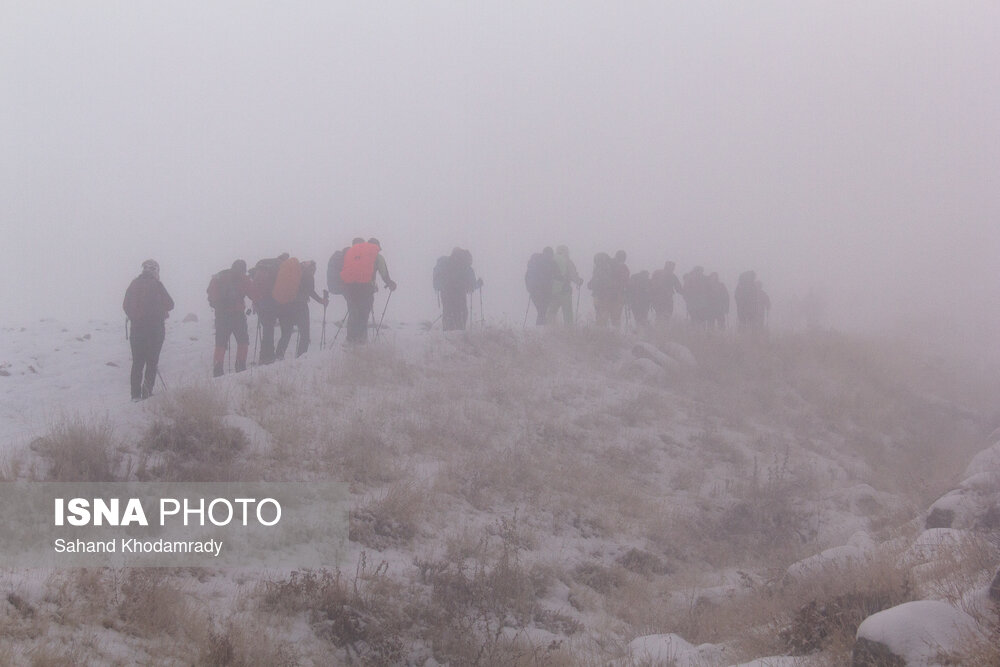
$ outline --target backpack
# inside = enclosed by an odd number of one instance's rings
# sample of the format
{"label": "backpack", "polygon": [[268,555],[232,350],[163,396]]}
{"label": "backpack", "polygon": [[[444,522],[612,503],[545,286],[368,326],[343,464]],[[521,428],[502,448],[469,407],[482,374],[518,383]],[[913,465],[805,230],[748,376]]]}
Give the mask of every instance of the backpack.
{"label": "backpack", "polygon": [[447,274],[449,266],[449,256],[442,256],[437,261],[434,267],[432,279],[433,289],[438,292],[443,289],[447,281]]}
{"label": "backpack", "polygon": [[251,277],[254,283],[262,294],[271,295],[273,291],[281,261],[279,258],[260,259],[250,272]]}
{"label": "backpack", "polygon": [[551,269],[548,265],[548,261],[543,253],[534,253],[529,260],[525,277],[525,283],[529,292],[533,292],[548,289],[551,283]]}
{"label": "backpack", "polygon": [[340,273],[340,278],[344,284],[364,284],[371,283],[374,277],[376,260],[379,253],[379,246],[368,242],[355,244],[347,250],[344,256],[343,268]]}
{"label": "backpack", "polygon": [[327,273],[327,286],[330,293],[337,295],[343,295],[343,282],[340,275],[344,265],[344,258],[348,249],[344,249],[336,251],[332,254],[328,262]]}
{"label": "backpack", "polygon": [[290,257],[283,262],[278,269],[272,293],[274,300],[279,304],[287,304],[292,302],[295,298],[298,292],[302,275],[302,270],[300,262],[295,257]]}
{"label": "backpack", "polygon": [[231,269],[225,269],[212,276],[210,283],[207,289],[208,300],[210,305],[213,309],[234,305],[238,303],[242,310],[243,298],[243,293],[234,279]]}

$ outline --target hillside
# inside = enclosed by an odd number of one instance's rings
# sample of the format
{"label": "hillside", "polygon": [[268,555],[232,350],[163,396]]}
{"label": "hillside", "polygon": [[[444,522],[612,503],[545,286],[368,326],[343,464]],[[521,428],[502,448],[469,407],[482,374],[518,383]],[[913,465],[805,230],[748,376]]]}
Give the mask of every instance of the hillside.
{"label": "hillside", "polygon": [[[96,322],[73,328],[50,320],[2,332],[8,342],[0,360],[6,480],[344,481],[352,498],[347,558],[321,571],[174,569],[5,570],[0,610],[0,663],[52,665],[91,662],[110,664],[632,664],[735,665],[774,655],[759,664],[846,665],[861,621],[880,610],[916,600],[946,601],[979,619],[978,633],[997,629],[984,595],[997,568],[1000,528],[976,514],[963,527],[961,501],[945,555],[914,561],[931,505],[970,478],[970,462],[996,440],[990,420],[1000,395],[996,373],[903,343],[824,332],[743,336],[676,328],[626,335],[588,327],[542,331],[490,328],[451,335],[413,325],[396,324],[378,345],[312,351],[301,358],[210,381],[211,322],[172,323],[160,362],[164,381],[150,400],[128,402],[128,347],[116,327]],[[999,456],[979,465],[981,498],[1000,497]],[[994,659],[987,645],[963,640],[966,664]],[[193,453],[178,446],[185,437],[202,448]]]}

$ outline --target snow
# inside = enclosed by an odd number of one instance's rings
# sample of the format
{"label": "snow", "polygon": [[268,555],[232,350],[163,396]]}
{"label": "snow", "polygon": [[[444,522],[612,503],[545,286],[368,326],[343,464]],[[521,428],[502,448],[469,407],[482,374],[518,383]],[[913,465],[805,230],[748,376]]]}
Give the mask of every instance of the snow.
{"label": "snow", "polygon": [[630,659],[637,663],[662,664],[671,664],[677,667],[706,667],[710,665],[725,664],[725,648],[711,644],[692,645],[677,634],[669,634],[649,635],[637,637],[628,644]]}
{"label": "snow", "polygon": [[856,636],[884,645],[894,654],[903,658],[909,667],[920,667],[938,665],[937,656],[942,649],[951,650],[962,647],[979,632],[975,620],[965,612],[945,602],[930,600],[924,600],[906,603],[875,614],[867,618],[859,627]]}

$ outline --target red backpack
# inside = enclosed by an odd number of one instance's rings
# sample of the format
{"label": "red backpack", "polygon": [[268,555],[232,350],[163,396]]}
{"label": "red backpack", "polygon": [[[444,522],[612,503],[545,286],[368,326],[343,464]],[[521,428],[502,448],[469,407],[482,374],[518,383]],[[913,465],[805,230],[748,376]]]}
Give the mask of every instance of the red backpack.
{"label": "red backpack", "polygon": [[343,266],[340,275],[342,282],[346,284],[364,284],[372,282],[374,276],[376,259],[380,250],[378,245],[366,242],[353,245],[344,255]]}

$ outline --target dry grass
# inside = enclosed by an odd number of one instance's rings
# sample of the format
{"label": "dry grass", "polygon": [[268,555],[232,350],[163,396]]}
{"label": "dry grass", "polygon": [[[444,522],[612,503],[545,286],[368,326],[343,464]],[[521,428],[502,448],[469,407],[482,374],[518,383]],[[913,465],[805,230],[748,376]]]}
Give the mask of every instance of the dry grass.
{"label": "dry grass", "polygon": [[216,394],[202,386],[176,389],[162,405],[162,417],[151,424],[139,444],[145,455],[137,473],[141,480],[188,482],[226,482],[259,479],[259,475],[241,456],[249,444],[246,434],[240,429],[225,425],[222,421],[227,409],[227,403]]}
{"label": "dry grass", "polygon": [[47,481],[64,482],[111,482],[127,480],[130,473],[128,466],[130,462],[114,440],[112,423],[106,418],[89,422],[78,416],[65,418],[53,425],[47,435],[36,439],[30,445],[30,449],[39,455],[46,465],[42,478]]}

